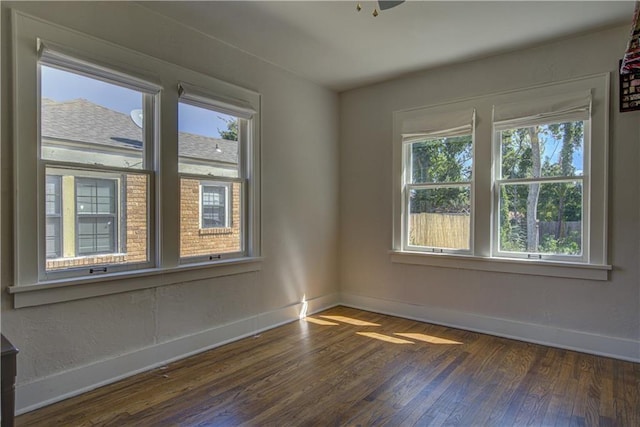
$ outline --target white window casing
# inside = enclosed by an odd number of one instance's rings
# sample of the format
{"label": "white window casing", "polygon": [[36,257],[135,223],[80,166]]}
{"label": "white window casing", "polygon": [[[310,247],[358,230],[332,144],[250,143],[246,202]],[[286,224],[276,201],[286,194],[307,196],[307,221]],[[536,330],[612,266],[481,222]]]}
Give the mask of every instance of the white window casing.
{"label": "white window casing", "polygon": [[[185,282],[194,277],[215,277],[260,270],[260,115],[261,97],[258,93],[99,39],[14,11],[12,15],[14,132],[13,136],[14,172],[14,281],[9,287],[16,307],[39,305]],[[216,110],[233,113],[244,121],[239,131],[250,137],[251,143],[244,147],[242,171],[250,184],[245,189],[246,208],[243,213],[246,226],[245,251],[241,258],[181,265],[179,257],[179,198],[175,190],[179,182],[177,147],[177,103],[181,99],[195,105],[201,105],[203,96],[214,102],[206,104]],[[76,274],[49,275],[43,273],[46,258],[45,233],[45,171],[47,166],[52,170],[70,170],[77,174],[134,173],[148,176],[148,264],[109,269],[107,273],[98,275]],[[144,164],[134,169],[96,164],[68,162],[63,159],[40,159],[39,110],[39,64],[119,85],[143,93]],[[233,179],[215,177],[215,181],[230,183]]]}
{"label": "white window casing", "polygon": [[[606,73],[528,88],[480,96],[448,103],[393,112],[393,237],[391,255],[392,262],[466,269],[599,280],[607,280],[611,267],[607,262],[607,191],[609,88],[610,75]],[[508,254],[497,254],[496,249],[498,209],[496,191],[500,154],[500,145],[495,136],[502,130],[541,124],[558,123],[568,121],[585,121],[584,170],[580,178],[584,187],[584,257],[580,259],[558,257],[545,259],[509,258]],[[405,194],[407,170],[405,145],[430,135],[439,137],[460,128],[460,135],[465,133],[464,112],[475,110],[472,211],[475,218],[472,225],[472,253],[438,253],[420,252],[406,246],[403,240],[406,232]]]}

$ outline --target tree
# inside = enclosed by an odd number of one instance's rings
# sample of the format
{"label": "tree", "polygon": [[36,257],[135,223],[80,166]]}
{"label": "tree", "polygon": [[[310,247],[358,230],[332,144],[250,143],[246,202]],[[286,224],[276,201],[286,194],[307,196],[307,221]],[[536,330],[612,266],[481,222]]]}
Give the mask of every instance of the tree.
{"label": "tree", "polygon": [[225,130],[220,130],[218,127],[218,131],[221,138],[226,140],[237,141],[238,139],[238,120],[230,118],[218,117],[226,123],[227,129]]}
{"label": "tree", "polygon": [[[576,254],[580,252],[581,242],[581,233],[575,230],[576,224],[580,224],[582,212],[582,192],[581,181],[576,183],[564,181],[527,184],[509,184],[501,186],[500,233],[500,246],[502,250],[522,252],[532,252]],[[570,177],[580,175],[574,164],[574,154],[583,147],[583,123],[579,121],[529,127],[502,131],[501,146],[502,157],[501,161],[502,179],[513,179],[551,177]]]}
{"label": "tree", "polygon": [[[529,185],[529,190],[527,200],[527,251],[532,252],[537,252],[539,240],[537,213],[537,209],[540,187],[540,183],[533,183]],[[539,135],[539,127],[528,127],[528,134],[531,146],[531,158],[532,162],[531,175],[532,178],[541,178],[541,155]]]}
{"label": "tree", "polygon": [[[411,144],[412,156],[412,183],[443,183],[462,182],[471,180],[472,152],[471,136],[436,138]],[[465,188],[444,186],[427,190],[418,190],[412,195],[411,212],[416,213],[424,212],[439,213],[453,213],[470,212],[469,192]]]}

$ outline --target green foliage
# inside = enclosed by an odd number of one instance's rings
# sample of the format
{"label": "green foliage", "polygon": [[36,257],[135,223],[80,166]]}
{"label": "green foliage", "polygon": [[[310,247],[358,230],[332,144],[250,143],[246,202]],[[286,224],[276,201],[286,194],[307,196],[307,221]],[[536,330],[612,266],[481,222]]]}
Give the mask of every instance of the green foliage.
{"label": "green foliage", "polygon": [[238,119],[230,119],[218,117],[225,122],[227,126],[227,130],[222,130],[218,129],[218,132],[221,138],[226,140],[237,141],[238,139]]}
{"label": "green foliage", "polygon": [[[501,251],[528,252],[537,244],[528,242],[532,235],[530,227],[536,227],[533,235],[538,243],[535,252],[558,254],[580,254],[581,247],[581,229],[583,196],[581,182],[558,181],[554,182],[543,182],[536,186],[524,183],[500,185],[501,198],[499,211],[500,219],[499,239]],[[435,188],[413,190],[410,199],[410,213],[437,213],[462,214],[470,212],[470,193],[467,186],[447,186],[447,184],[471,181],[473,148],[471,135],[446,138],[435,138],[417,142],[411,144],[411,176],[413,184],[443,184]],[[582,171],[576,170],[574,157],[582,152],[584,128],[583,122],[567,122],[506,130],[501,132],[501,161],[499,165],[502,179],[524,179],[542,177],[568,177],[581,175]],[[529,191],[533,188],[537,193],[537,197],[530,196]],[[527,215],[535,217],[535,221],[527,221]],[[540,158],[534,159],[534,152]]]}
{"label": "green foliage", "polygon": [[[435,138],[411,144],[412,162],[412,175],[413,183],[451,183],[462,182],[471,180],[472,168],[472,146],[471,135],[445,138]],[[418,190],[413,192],[411,199],[411,213],[421,212],[440,213],[470,213],[470,194],[467,187],[442,187],[425,190]]]}
{"label": "green foliage", "polygon": [[[579,182],[553,182],[540,184],[536,206],[528,207],[528,193],[532,186],[524,184],[501,186],[500,250],[522,252],[527,251],[527,219],[527,212],[534,212],[536,226],[540,241],[536,252],[559,254],[579,254],[581,250],[581,233],[574,230],[567,232],[569,228],[579,226],[582,219],[582,187]],[[584,128],[583,122],[569,122],[537,126],[536,131],[539,144],[541,170],[539,177],[563,177],[580,175],[573,162],[575,153],[582,149]],[[533,171],[532,142],[527,128],[501,131],[501,151],[502,155],[501,172],[503,179],[531,178],[537,176]]]}

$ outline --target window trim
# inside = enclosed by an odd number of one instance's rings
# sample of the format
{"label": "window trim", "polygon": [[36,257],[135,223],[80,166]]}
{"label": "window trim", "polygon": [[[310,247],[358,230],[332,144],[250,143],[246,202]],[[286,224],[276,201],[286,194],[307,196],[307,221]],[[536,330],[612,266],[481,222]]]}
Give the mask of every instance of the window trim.
{"label": "window trim", "polygon": [[[441,104],[395,111],[393,115],[393,206],[392,217],[393,225],[391,262],[478,270],[560,277],[571,277],[607,281],[608,271],[613,268],[607,264],[607,211],[609,108],[610,72],[525,88],[457,100]],[[584,262],[567,262],[493,257],[494,197],[495,186],[493,181],[495,164],[493,150],[492,107],[497,104],[513,102],[527,96],[546,97],[560,92],[567,93],[590,89],[593,99],[591,120],[591,151],[588,155],[591,168],[589,175],[591,196],[587,205],[590,211],[589,260]],[[475,215],[473,231],[474,235],[472,255],[428,253],[418,253],[404,249],[402,245],[402,180],[405,172],[402,160],[402,131],[403,121],[431,112],[451,111],[464,108],[476,108],[477,112],[474,145]],[[556,263],[563,269],[549,267]],[[585,275],[584,271],[599,272]]]}
{"label": "window trim", "polygon": [[[100,39],[12,10],[11,14],[14,90],[12,100],[15,113],[13,117],[14,161],[14,233],[15,263],[13,283],[8,287],[16,307],[45,304],[190,281],[195,277],[216,277],[260,270],[261,259],[260,178],[261,97],[259,93]],[[42,247],[37,238],[28,238],[35,225],[41,230],[45,230],[44,196],[40,204],[37,197],[28,197],[28,188],[43,196],[44,178],[40,180],[31,171],[38,170],[39,176],[44,176],[44,169],[39,163],[38,147],[32,142],[39,140],[37,126],[33,126],[37,114],[39,94],[37,72],[39,54],[37,40],[44,40],[44,46],[56,46],[65,54],[84,59],[94,65],[144,81],[158,91],[152,114],[145,114],[145,124],[156,122],[156,127],[145,125],[150,137],[163,139],[154,153],[150,144],[146,144],[148,166],[134,172],[148,175],[151,197],[148,201],[150,261],[155,267],[102,274],[95,276],[44,278],[37,263],[25,262]],[[248,164],[247,177],[252,184],[243,191],[247,237],[244,257],[210,261],[184,266],[179,261],[179,198],[176,192],[162,189],[174,188],[178,182],[177,121],[178,84],[186,80],[226,100],[241,100],[254,112],[251,123],[244,131],[251,136],[251,144],[244,155]],[[55,162],[55,166],[83,169],[77,165]],[[153,105],[153,100],[147,100],[144,105]],[[149,171],[160,170],[160,175]],[[147,276],[155,279],[138,279]],[[192,270],[199,271],[194,277]]]}

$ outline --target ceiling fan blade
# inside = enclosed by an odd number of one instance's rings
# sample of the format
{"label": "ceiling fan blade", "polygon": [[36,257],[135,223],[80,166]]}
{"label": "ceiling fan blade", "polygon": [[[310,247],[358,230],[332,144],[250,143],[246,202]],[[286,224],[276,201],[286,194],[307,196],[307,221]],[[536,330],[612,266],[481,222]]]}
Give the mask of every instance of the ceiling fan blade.
{"label": "ceiling fan blade", "polygon": [[392,1],[387,1],[379,0],[378,2],[380,10],[386,10],[394,7],[404,2],[406,0]]}

